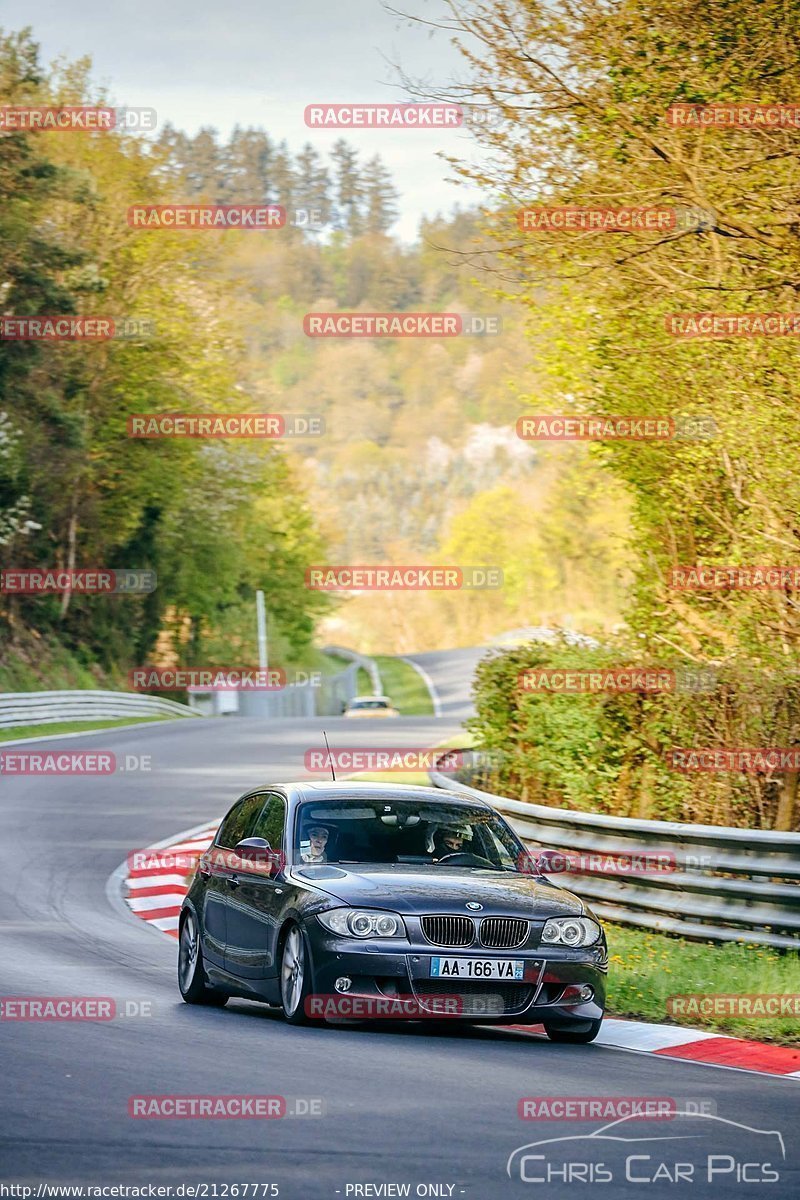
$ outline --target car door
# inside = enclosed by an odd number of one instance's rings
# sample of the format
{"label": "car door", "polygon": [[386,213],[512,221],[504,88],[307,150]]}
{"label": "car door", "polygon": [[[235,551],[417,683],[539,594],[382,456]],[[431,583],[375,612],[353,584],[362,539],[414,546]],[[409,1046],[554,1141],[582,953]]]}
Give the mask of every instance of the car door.
{"label": "car door", "polygon": [[264,796],[259,794],[242,797],[232,808],[223,821],[213,843],[201,858],[198,868],[206,883],[203,893],[201,920],[204,933],[203,952],[209,962],[224,968],[225,950],[227,939],[227,918],[228,896],[235,887],[235,873],[231,867],[235,862],[231,850],[246,835],[248,827],[254,823],[263,806]]}
{"label": "car door", "polygon": [[[236,870],[237,886],[229,893],[227,913],[227,941],[225,968],[230,973],[244,979],[262,979],[276,974],[277,938],[280,926],[280,915],[287,890],[280,867],[281,859],[273,863],[269,873],[262,863],[241,861]],[[284,833],[286,822],[286,800],[280,793],[268,792],[261,795],[263,806],[252,828],[243,836],[264,838],[276,854],[284,851]]]}

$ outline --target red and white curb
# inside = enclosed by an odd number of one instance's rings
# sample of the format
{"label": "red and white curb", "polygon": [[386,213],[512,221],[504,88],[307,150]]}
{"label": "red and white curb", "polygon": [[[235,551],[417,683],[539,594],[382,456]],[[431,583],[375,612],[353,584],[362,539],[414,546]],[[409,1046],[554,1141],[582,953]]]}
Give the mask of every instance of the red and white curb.
{"label": "red and white curb", "polygon": [[[764,1043],[696,1029],[606,1017],[595,1044],[714,1066],[750,1071],[800,1080],[800,1049]],[[521,1033],[537,1033],[541,1027],[509,1026]]]}
{"label": "red and white curb", "polygon": [[[747,1040],[702,1030],[606,1017],[595,1044],[701,1064],[750,1071],[800,1080],[800,1049]],[[197,860],[212,842],[219,824],[216,820],[130,855],[125,879],[125,900],[134,915],[176,939],[180,909],[192,875],[191,862]],[[542,1026],[500,1026],[534,1037],[545,1036]],[[182,863],[177,871],[170,861],[179,856]]]}
{"label": "red and white curb", "polygon": [[[170,839],[131,853],[125,878],[125,901],[135,915],[161,931],[177,939],[178,921],[182,902],[185,896],[197,861],[213,840],[219,825],[218,820],[189,831],[177,840]],[[177,865],[170,861],[176,858],[181,859]]]}

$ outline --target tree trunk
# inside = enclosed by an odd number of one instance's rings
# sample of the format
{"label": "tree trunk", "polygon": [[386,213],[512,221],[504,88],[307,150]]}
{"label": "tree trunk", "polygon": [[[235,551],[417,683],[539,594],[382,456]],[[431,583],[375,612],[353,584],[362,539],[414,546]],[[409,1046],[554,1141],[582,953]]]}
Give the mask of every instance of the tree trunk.
{"label": "tree trunk", "polygon": [[781,783],[778,799],[778,803],[775,821],[775,831],[792,831],[795,826],[799,776],[797,772],[786,772]]}
{"label": "tree trunk", "polygon": [[[76,558],[77,524],[77,490],[73,492],[71,511],[68,526],[66,571],[71,572],[75,570]],[[71,589],[67,588],[63,593],[61,602],[60,617],[63,621],[67,613],[71,597]]]}

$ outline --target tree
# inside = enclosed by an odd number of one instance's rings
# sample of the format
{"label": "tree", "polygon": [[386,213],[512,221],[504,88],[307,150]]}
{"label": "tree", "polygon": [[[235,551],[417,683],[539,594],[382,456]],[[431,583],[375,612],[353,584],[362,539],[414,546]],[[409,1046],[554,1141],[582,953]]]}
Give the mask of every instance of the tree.
{"label": "tree", "polygon": [[327,224],[331,214],[330,175],[319,154],[310,143],[306,143],[295,161],[297,202],[300,207],[313,212],[322,225]]}
{"label": "tree", "polygon": [[[67,137],[60,133],[1,134],[7,154],[0,164],[3,308],[7,315],[72,313],[148,319],[153,331],[99,342],[0,342],[0,364],[5,396],[14,403],[14,419],[0,418],[0,567],[151,567],[158,575],[157,591],[144,596],[1,597],[0,614],[9,625],[51,635],[113,675],[170,641],[176,655],[200,655],[231,608],[250,602],[255,588],[264,587],[282,646],[300,655],[310,640],[314,615],[327,601],[305,590],[300,563],[318,550],[313,523],[282,451],[271,445],[180,440],[144,442],[126,436],[126,416],[133,413],[247,410],[238,390],[249,369],[241,332],[248,303],[228,275],[231,245],[248,233],[215,234],[131,229],[123,218],[132,202],[174,201],[176,184],[185,169],[192,189],[213,199],[224,193],[224,168],[213,131],[204,130],[191,143],[186,163],[169,157],[184,150],[183,139],[171,135],[154,148],[123,130]],[[0,42],[1,101],[67,105],[103,102],[90,84],[88,63],[65,64],[48,77],[38,70],[36,48],[24,34]]]}
{"label": "tree", "polygon": [[[678,727],[691,744],[730,744],[730,737],[757,730],[763,745],[794,744],[800,725],[796,686],[800,657],[800,610],[795,583],[760,590],[680,591],[669,585],[670,568],[683,564],[795,564],[800,548],[800,482],[785,466],[800,451],[798,341],[792,336],[681,340],[668,334],[669,314],[795,312],[800,284],[797,197],[800,180],[800,153],[793,128],[753,125],[716,129],[669,124],[667,113],[673,104],[790,103],[800,87],[800,8],[768,0],[755,8],[741,0],[683,0],[666,8],[648,0],[460,3],[450,0],[451,26],[472,69],[466,96],[502,118],[477,132],[486,154],[480,165],[456,164],[462,175],[490,189],[495,206],[489,222],[503,261],[491,282],[527,307],[538,360],[553,382],[552,407],[582,415],[663,416],[680,424],[693,415],[711,416],[715,429],[709,438],[682,435],[668,444],[617,442],[596,451],[632,497],[632,536],[640,561],[627,620],[641,647],[656,657],[676,653],[687,663],[717,663],[728,672],[724,689],[665,709],[641,735],[650,744],[663,747]],[[527,231],[516,223],[520,210],[533,206],[594,208],[660,207],[671,212],[671,223],[654,230]],[[770,805],[764,796],[780,779],[752,780],[751,798],[758,824]],[[733,808],[729,783],[714,803],[714,820]],[[785,797],[774,819],[797,824],[798,812]],[[759,696],[758,721],[750,702]]]}
{"label": "tree", "polygon": [[366,232],[372,234],[386,234],[398,217],[399,213],[397,205],[399,194],[392,181],[391,175],[383,163],[379,155],[374,155],[366,164],[362,177],[362,184],[364,195],[364,227]]}
{"label": "tree", "polygon": [[229,203],[266,203],[270,193],[270,180],[274,148],[269,138],[263,130],[250,128],[244,129],[236,125],[226,146],[222,150],[225,201]]}
{"label": "tree", "polygon": [[336,216],[334,227],[352,236],[358,236],[364,229],[363,209],[364,189],[358,166],[358,153],[350,147],[344,139],[339,139],[334,143],[330,156],[334,165]]}

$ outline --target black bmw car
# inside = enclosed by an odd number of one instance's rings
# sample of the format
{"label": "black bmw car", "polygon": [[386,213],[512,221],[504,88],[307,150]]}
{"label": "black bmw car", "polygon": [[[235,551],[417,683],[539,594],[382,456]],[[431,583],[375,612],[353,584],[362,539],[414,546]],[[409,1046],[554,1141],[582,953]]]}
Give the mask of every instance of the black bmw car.
{"label": "black bmw car", "polygon": [[279,1006],[292,1024],[356,1018],[457,1019],[483,1023],[542,1024],[552,1041],[589,1042],[597,1036],[604,1013],[607,948],[602,927],[579,898],[544,878],[516,834],[490,806],[456,793],[425,787],[343,782],[304,782],[262,787],[241,797],[226,815],[211,846],[202,857],[180,913],[178,978],[186,1002],[222,1006],[233,995]]}

